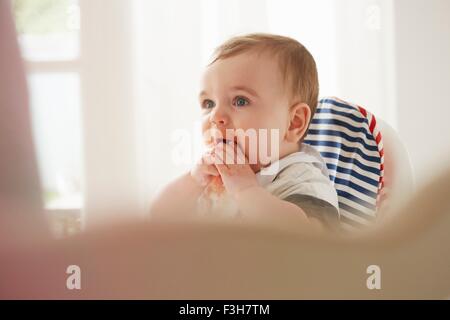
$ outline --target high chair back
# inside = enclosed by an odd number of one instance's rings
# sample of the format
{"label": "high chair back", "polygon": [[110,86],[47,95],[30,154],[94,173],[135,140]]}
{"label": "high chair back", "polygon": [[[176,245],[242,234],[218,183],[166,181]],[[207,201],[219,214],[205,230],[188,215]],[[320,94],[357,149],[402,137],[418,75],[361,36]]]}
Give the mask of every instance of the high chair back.
{"label": "high chair back", "polygon": [[382,190],[384,186],[384,151],[382,135],[379,130],[376,118],[369,112],[358,105],[341,100],[335,97],[326,97],[320,100],[310,125],[309,130],[304,142],[314,147],[320,152],[326,163],[338,195],[341,223],[344,229],[352,229],[371,224],[377,217],[377,213],[380,205]]}
{"label": "high chair back", "polygon": [[[407,199],[409,199],[415,190],[415,182],[412,164],[407,150],[403,142],[397,132],[388,123],[377,117],[377,124],[383,137],[383,143],[385,152],[384,165],[384,185],[381,196],[380,208],[382,214],[388,210],[393,211],[393,209],[399,206]],[[383,216],[379,216],[379,218],[387,218]]]}

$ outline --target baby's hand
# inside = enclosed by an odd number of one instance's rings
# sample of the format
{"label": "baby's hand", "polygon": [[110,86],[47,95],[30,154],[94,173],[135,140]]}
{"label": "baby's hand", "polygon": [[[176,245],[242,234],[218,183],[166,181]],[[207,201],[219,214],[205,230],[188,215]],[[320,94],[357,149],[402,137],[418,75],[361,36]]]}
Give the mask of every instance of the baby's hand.
{"label": "baby's hand", "polygon": [[193,168],[191,169],[190,174],[193,179],[201,186],[205,186],[215,177],[221,177],[217,169],[214,164],[214,159],[212,155],[212,150],[205,153]]}
{"label": "baby's hand", "polygon": [[214,158],[216,166],[226,189],[233,196],[239,192],[251,187],[259,186],[255,174],[251,168],[246,157],[238,144],[231,142],[227,143],[219,143],[214,149]]}

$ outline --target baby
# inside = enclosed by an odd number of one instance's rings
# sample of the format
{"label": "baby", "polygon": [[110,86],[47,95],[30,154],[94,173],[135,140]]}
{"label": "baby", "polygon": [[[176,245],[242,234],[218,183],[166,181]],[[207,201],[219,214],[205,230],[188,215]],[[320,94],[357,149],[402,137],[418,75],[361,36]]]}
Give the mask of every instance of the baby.
{"label": "baby", "polygon": [[335,227],[339,222],[337,194],[329,178],[326,165],[318,152],[303,141],[318,102],[318,76],[314,59],[303,45],[291,38],[268,34],[250,34],[242,36],[233,37],[216,49],[214,58],[204,72],[199,100],[202,113],[202,128],[205,144],[210,148],[192,170],[171,183],[161,192],[152,205],[152,217],[173,217],[177,219],[189,216],[198,212],[199,197],[205,196],[205,191],[216,193],[225,192],[233,201],[239,211],[241,221],[269,223],[274,226],[314,232]]}

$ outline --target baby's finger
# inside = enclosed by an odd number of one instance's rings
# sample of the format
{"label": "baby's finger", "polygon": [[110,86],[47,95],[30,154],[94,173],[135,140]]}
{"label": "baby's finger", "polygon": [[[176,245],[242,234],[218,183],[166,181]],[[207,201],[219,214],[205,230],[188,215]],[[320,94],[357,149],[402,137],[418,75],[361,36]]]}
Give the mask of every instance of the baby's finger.
{"label": "baby's finger", "polygon": [[214,157],[216,158],[215,165],[218,171],[221,176],[227,176],[229,171],[229,167],[227,165],[224,160],[225,153],[224,146],[223,144],[219,144],[215,149]]}
{"label": "baby's finger", "polygon": [[227,143],[224,148],[225,148],[226,159],[226,164],[236,164],[237,157],[235,153],[234,146],[229,143]]}
{"label": "baby's finger", "polygon": [[203,164],[212,165],[213,165],[215,160],[214,159],[213,155],[209,153],[202,156],[202,158],[203,161],[202,162]]}
{"label": "baby's finger", "polygon": [[217,165],[226,165],[226,163],[224,159],[225,157],[225,151],[223,145],[224,144],[219,144],[214,150],[214,156],[215,160],[214,164]]}
{"label": "baby's finger", "polygon": [[240,144],[236,144],[236,149],[237,163],[240,164],[248,164],[248,160],[244,153],[239,145]]}
{"label": "baby's finger", "polygon": [[239,144],[233,142],[229,144],[228,144],[226,148],[227,152],[227,156],[231,159],[233,164],[242,165],[247,164],[247,159],[245,155],[239,145]]}
{"label": "baby's finger", "polygon": [[230,170],[228,166],[224,164],[216,164],[216,167],[221,177],[222,176],[228,176]]}
{"label": "baby's finger", "polygon": [[222,145],[219,147],[218,146],[218,151],[221,155],[223,152],[224,156],[225,164],[229,165],[233,165],[236,164],[236,156],[234,148],[234,144],[228,143],[224,144],[220,144]]}
{"label": "baby's finger", "polygon": [[215,165],[209,165],[205,167],[205,173],[215,176],[219,176],[220,175],[218,170]]}

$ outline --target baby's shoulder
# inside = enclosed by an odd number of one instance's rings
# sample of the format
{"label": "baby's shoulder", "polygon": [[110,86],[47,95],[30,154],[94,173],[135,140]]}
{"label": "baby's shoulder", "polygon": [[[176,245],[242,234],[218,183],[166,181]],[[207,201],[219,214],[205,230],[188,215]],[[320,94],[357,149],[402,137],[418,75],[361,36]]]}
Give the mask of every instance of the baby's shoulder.
{"label": "baby's shoulder", "polygon": [[323,167],[319,164],[308,162],[295,162],[284,168],[279,172],[274,181],[296,181],[297,183],[311,180],[329,182],[329,176],[324,172]]}
{"label": "baby's shoulder", "polygon": [[333,207],[338,208],[338,203],[337,194],[333,184],[328,175],[323,172],[321,167],[314,164],[315,163],[301,162],[297,162],[291,164],[285,168],[279,173],[271,184],[267,188],[271,193],[283,199],[293,195],[304,195],[323,200],[332,205]]}

